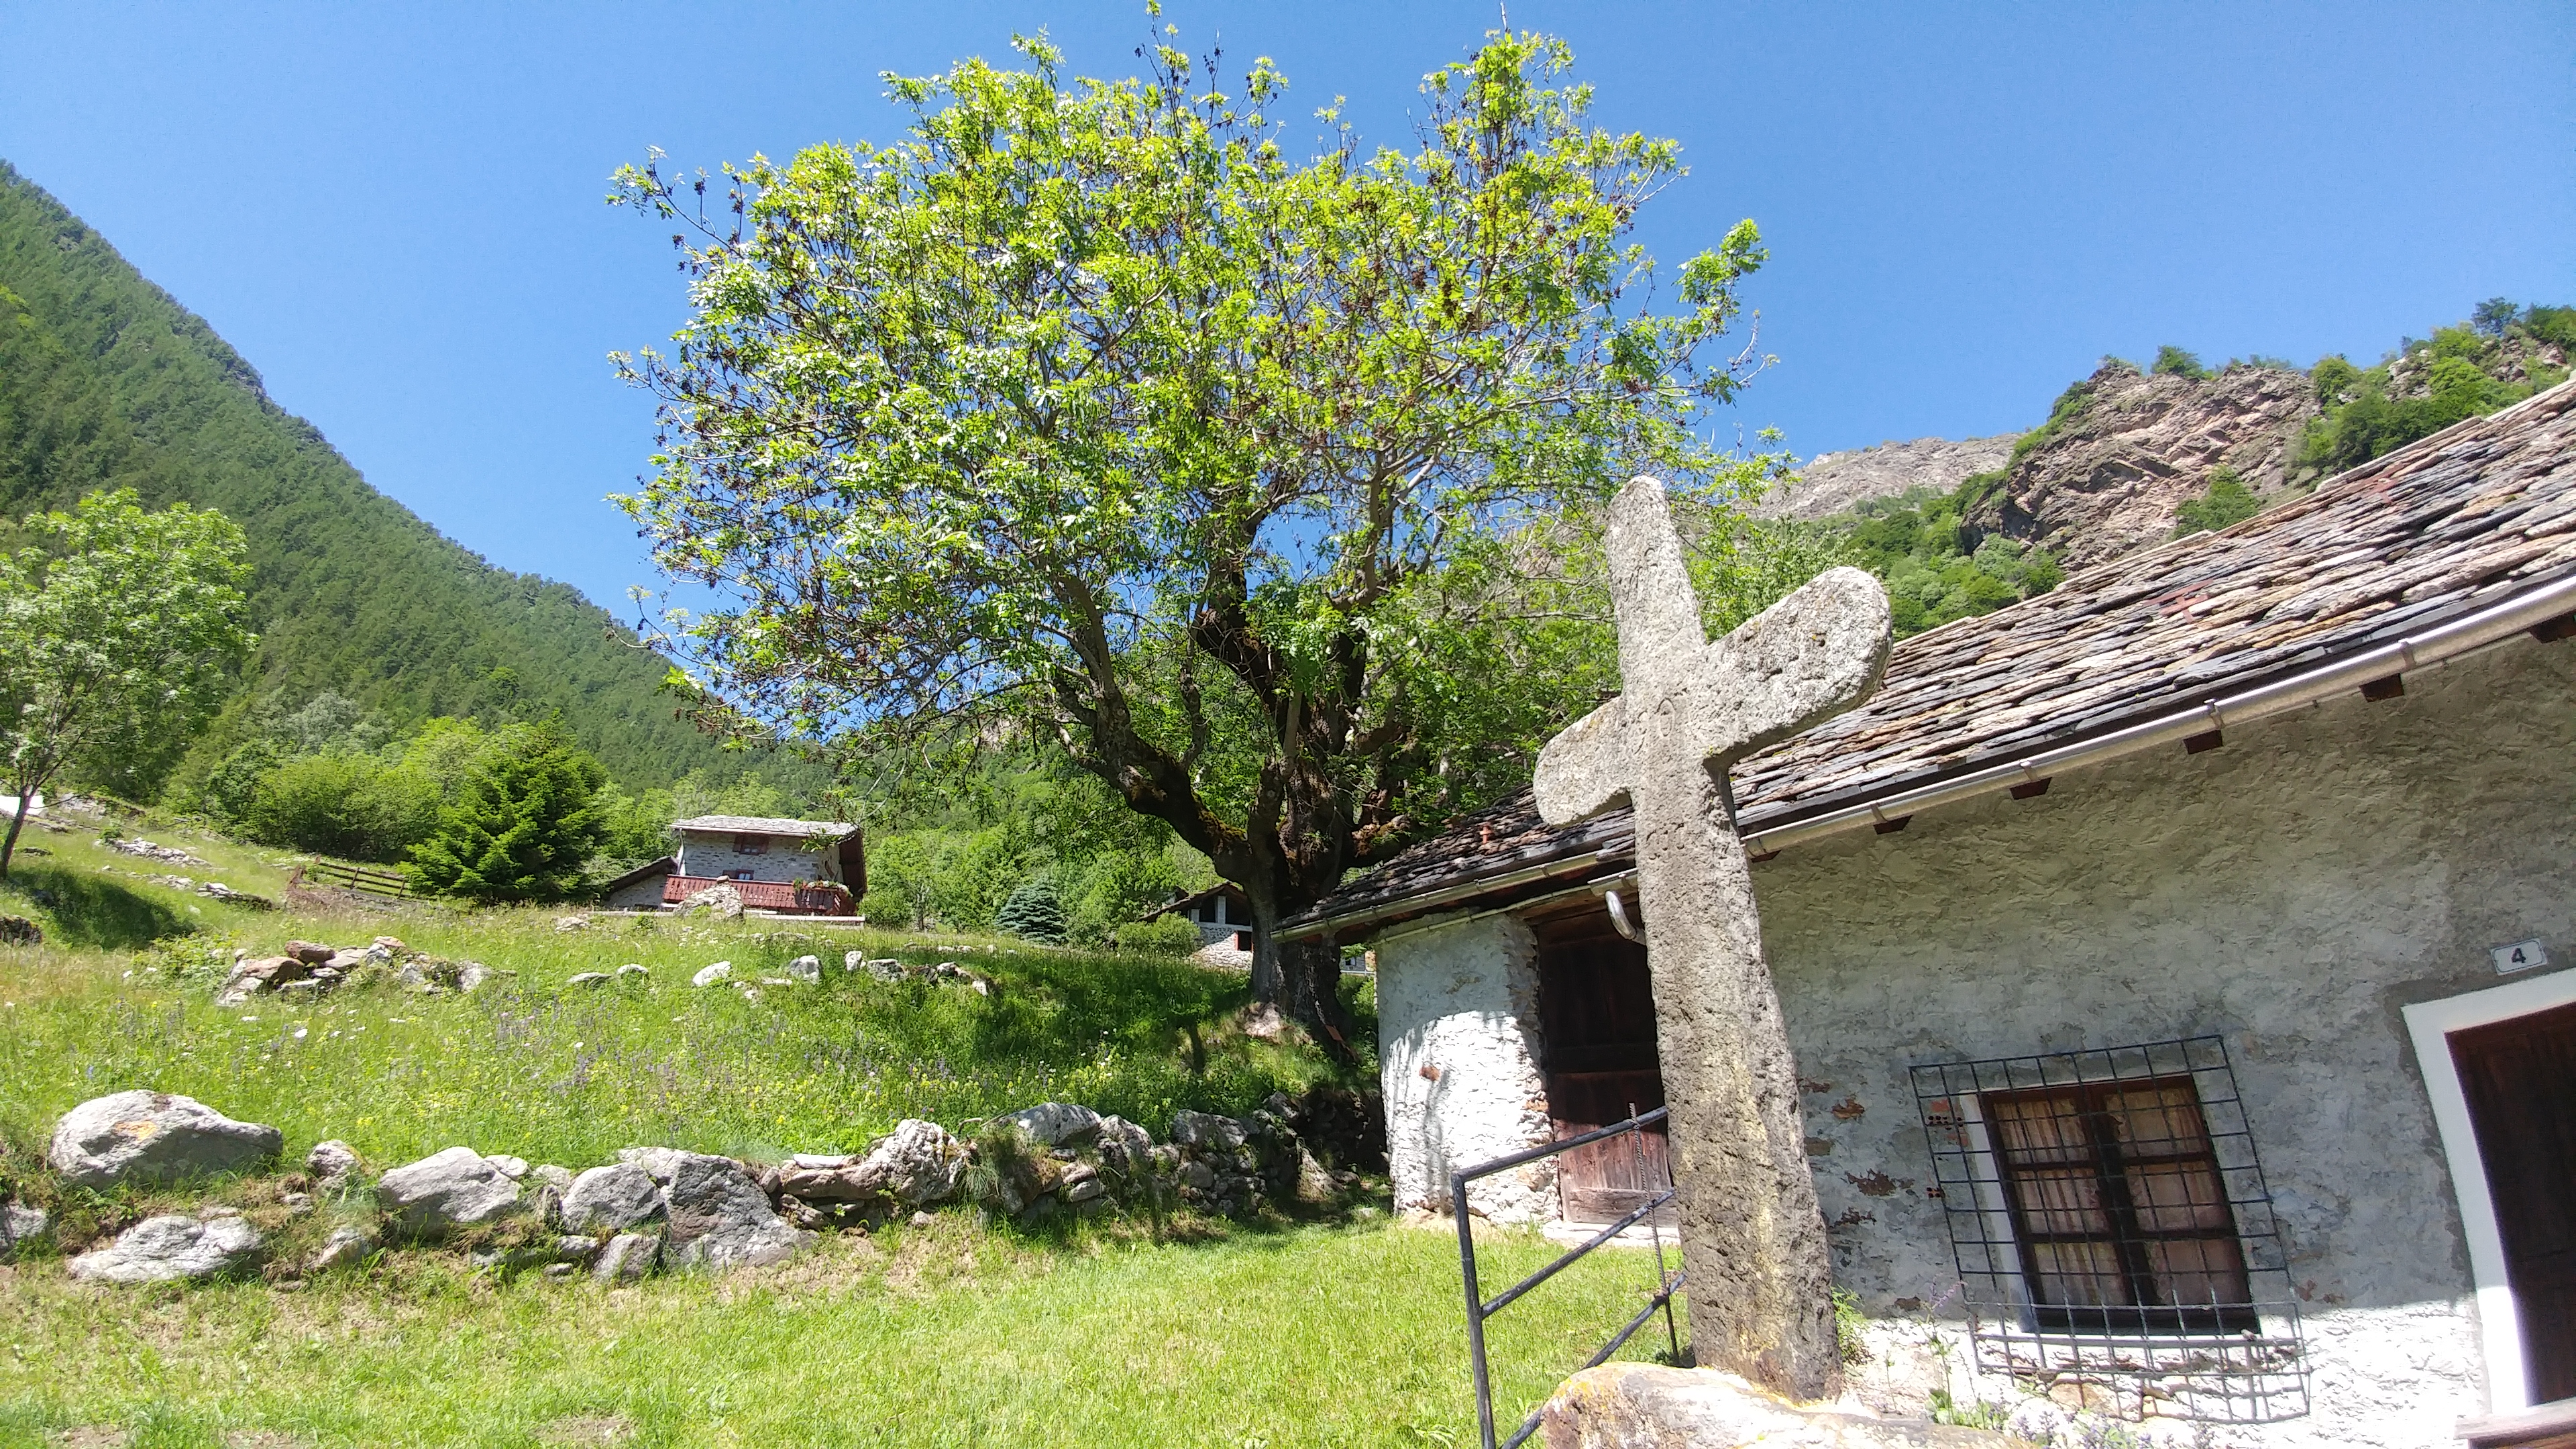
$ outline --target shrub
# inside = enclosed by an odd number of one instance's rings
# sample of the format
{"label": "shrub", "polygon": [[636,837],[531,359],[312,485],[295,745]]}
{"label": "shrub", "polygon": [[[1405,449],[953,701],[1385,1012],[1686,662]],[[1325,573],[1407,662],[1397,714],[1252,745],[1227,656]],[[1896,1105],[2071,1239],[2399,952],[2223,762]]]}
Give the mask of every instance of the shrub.
{"label": "shrub", "polygon": [[2206,380],[2211,374],[2195,353],[2172,345],[2159,346],[2149,373],[2156,376],[2177,376],[2199,380]]}
{"label": "shrub", "polygon": [[2178,538],[2199,532],[2221,529],[2252,516],[2260,510],[2260,503],[2232,469],[2221,467],[2211,474],[2203,497],[2183,502],[2177,509],[2177,522],[2173,536]]}
{"label": "shrub", "polygon": [[1131,922],[1118,926],[1113,934],[1117,950],[1140,954],[1180,958],[1192,955],[1204,946],[1204,938],[1195,923],[1176,915],[1166,915],[1147,921]]}
{"label": "shrub", "polygon": [[258,776],[240,823],[255,840],[350,859],[393,862],[437,828],[440,805],[440,786],[427,776],[368,755],[332,754],[286,759]]}

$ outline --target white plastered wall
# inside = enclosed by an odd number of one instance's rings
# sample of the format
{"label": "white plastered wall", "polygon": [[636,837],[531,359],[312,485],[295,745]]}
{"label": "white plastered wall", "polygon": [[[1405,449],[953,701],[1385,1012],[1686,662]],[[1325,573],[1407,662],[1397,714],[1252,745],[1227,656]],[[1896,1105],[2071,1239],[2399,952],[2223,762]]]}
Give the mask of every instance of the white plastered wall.
{"label": "white plastered wall", "polygon": [[[1389,1153],[1395,1205],[1399,1211],[1448,1211],[1450,1172],[1544,1143],[1552,1137],[1539,1061],[1536,943],[1527,927],[1508,916],[1431,922],[1380,940],[1377,947],[1381,1074],[1389,1126]],[[1553,1162],[1540,1162],[1470,1184],[1470,1210],[1497,1222],[1541,1224],[1557,1213]]]}
{"label": "white plastered wall", "polygon": [[2489,947],[2526,938],[2576,945],[2576,648],[2518,640],[2481,656],[2409,675],[2404,697],[2374,704],[2353,695],[2269,724],[2228,731],[2223,749],[2191,757],[2177,749],[2059,777],[2044,797],[1988,800],[1918,816],[1904,832],[1838,836],[1754,868],[1766,943],[1807,1095],[1807,1126],[1839,1283],[1858,1292],[1890,1357],[1858,1376],[1896,1406],[1920,1406],[1933,1368],[1928,1333],[1957,1329],[1938,1305],[1957,1277],[1907,1069],[1913,1064],[2111,1047],[2213,1032],[2225,1039],[2270,1188],[2309,1342],[2311,1412],[2269,1427],[2228,1427],[2219,1442],[2271,1446],[2435,1446],[2488,1405],[2486,1342],[2455,1183],[2405,1018],[2409,1007],[2495,987]]}

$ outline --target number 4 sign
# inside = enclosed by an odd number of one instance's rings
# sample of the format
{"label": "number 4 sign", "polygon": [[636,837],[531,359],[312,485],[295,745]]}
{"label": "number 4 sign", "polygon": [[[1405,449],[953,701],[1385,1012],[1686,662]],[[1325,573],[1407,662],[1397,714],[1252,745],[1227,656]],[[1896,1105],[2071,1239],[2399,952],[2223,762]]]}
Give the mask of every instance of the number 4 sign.
{"label": "number 4 sign", "polygon": [[2509,974],[2548,965],[2549,959],[2541,941],[2535,939],[2492,948],[2491,953],[2497,974]]}

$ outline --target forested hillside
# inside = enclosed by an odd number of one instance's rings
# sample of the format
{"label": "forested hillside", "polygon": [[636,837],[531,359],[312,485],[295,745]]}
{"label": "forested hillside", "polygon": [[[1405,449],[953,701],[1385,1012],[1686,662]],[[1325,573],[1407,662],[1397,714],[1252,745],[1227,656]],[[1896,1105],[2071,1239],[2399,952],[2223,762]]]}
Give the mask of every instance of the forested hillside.
{"label": "forested hillside", "polygon": [[623,781],[637,788],[671,783],[696,766],[730,776],[738,764],[682,719],[657,687],[664,667],[570,586],[494,568],[371,487],[312,425],[279,409],[265,394],[258,374],[205,323],[136,272],[105,239],[0,161],[0,520],[66,505],[93,488],[131,486],[153,505],[179,500],[223,510],[249,534],[254,622],[262,638],[250,687],[289,706],[333,690],[406,725],[439,715],[537,719],[558,709],[567,728]]}

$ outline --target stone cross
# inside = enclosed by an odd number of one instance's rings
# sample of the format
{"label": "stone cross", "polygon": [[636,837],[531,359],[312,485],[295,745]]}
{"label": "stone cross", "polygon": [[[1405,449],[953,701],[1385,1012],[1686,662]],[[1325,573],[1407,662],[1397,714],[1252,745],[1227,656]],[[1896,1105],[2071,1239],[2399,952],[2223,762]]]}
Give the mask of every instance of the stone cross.
{"label": "stone cross", "polygon": [[1661,482],[1640,476],[1621,489],[1609,511],[1607,544],[1624,692],[1555,737],[1539,756],[1534,788],[1541,815],[1562,826],[1626,800],[1634,807],[1637,868],[1680,1213],[1691,1332],[1697,1359],[1805,1400],[1836,1393],[1841,1379],[1825,1233],[1805,1151],[1797,1077],[1765,958],[1747,861],[1721,784],[1731,763],[1856,705],[1877,688],[1890,648],[1890,609],[1880,583],[1857,568],[1835,567],[1717,641],[1707,639]]}

